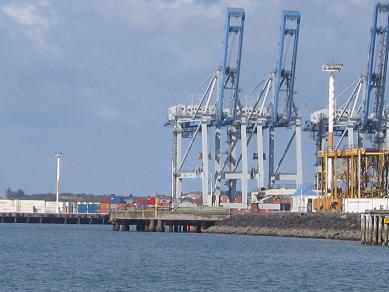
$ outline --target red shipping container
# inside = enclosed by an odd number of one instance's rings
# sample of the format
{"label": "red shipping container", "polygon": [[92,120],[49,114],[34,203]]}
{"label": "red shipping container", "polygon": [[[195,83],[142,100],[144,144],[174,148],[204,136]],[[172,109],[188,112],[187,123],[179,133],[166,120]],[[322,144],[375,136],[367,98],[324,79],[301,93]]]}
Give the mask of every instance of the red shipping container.
{"label": "red shipping container", "polygon": [[148,204],[147,203],[147,198],[136,198],[138,199],[134,199],[133,204],[139,206]]}
{"label": "red shipping container", "polygon": [[156,198],[154,197],[151,197],[147,198],[147,204],[150,205],[155,205],[156,203]]}

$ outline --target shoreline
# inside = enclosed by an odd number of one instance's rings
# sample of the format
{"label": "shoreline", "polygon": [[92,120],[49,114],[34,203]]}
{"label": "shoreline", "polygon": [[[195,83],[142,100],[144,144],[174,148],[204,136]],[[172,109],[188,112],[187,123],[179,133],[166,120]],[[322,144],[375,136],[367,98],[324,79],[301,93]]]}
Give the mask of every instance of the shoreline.
{"label": "shoreline", "polygon": [[265,236],[290,237],[320,239],[346,240],[357,241],[361,241],[360,228],[360,214],[319,214],[313,213],[301,215],[297,213],[281,213],[259,214],[246,213],[242,214],[233,215],[229,218],[222,221],[204,231],[207,233],[232,234],[242,235]]}

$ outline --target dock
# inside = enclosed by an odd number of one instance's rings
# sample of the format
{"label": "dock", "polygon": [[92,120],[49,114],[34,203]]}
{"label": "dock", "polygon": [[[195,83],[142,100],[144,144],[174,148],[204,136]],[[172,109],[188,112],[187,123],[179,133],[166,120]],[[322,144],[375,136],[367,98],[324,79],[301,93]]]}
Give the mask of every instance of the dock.
{"label": "dock", "polygon": [[167,230],[171,232],[200,232],[212,226],[217,222],[229,217],[230,215],[230,210],[222,208],[180,208],[175,210],[131,210],[112,212],[110,214],[110,221],[113,227],[113,231],[130,231],[132,226],[134,226],[136,231],[163,232]]}
{"label": "dock", "polygon": [[81,214],[73,213],[69,214],[63,213],[0,213],[0,223],[41,223],[64,224],[109,224],[109,214]]}
{"label": "dock", "polygon": [[368,212],[361,214],[361,244],[372,245],[388,245],[388,239],[389,211],[378,211],[374,211]]}

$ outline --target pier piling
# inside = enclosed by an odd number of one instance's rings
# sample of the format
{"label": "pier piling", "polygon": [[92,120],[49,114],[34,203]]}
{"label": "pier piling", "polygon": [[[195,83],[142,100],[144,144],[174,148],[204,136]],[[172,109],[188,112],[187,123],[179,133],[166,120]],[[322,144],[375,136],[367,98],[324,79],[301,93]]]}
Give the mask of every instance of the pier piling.
{"label": "pier piling", "polygon": [[378,245],[388,245],[389,221],[389,211],[374,211],[374,213],[366,213],[361,215],[361,244],[371,245],[369,244]]}

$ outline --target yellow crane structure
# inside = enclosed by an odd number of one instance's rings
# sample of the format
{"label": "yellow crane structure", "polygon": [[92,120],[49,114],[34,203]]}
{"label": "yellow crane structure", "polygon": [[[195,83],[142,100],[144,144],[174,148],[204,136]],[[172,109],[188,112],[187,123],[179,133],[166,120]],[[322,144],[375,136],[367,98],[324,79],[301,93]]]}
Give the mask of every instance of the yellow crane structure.
{"label": "yellow crane structure", "polygon": [[[336,150],[329,149],[320,151],[317,154],[319,162],[319,166],[317,166],[316,179],[316,188],[319,198],[314,201],[313,208],[320,212],[327,211],[341,211],[343,198],[368,198],[387,197],[389,185],[389,150],[380,150],[368,148],[348,148],[350,149]],[[332,167],[328,167],[328,161],[332,161]],[[328,181],[328,177],[333,178]]]}

